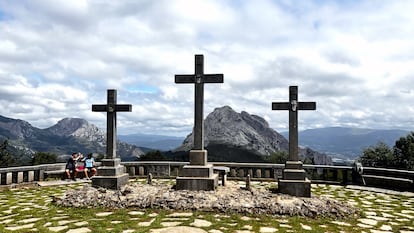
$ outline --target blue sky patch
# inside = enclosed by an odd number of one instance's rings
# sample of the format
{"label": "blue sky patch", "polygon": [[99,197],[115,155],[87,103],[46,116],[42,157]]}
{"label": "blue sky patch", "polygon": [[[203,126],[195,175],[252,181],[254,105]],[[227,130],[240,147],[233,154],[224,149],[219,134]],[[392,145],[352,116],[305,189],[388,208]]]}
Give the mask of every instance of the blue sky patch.
{"label": "blue sky patch", "polygon": [[3,11],[0,9],[0,21],[3,21],[11,19],[11,16],[7,14]]}
{"label": "blue sky patch", "polygon": [[147,93],[152,94],[158,92],[158,88],[154,86],[143,84],[138,84],[140,85],[131,86],[126,89],[129,91],[139,93]]}

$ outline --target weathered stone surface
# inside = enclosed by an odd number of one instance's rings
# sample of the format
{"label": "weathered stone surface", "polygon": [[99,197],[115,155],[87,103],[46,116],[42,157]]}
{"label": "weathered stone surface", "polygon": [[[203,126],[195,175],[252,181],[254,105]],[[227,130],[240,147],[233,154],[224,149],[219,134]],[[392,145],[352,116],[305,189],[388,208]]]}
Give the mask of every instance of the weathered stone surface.
{"label": "weathered stone surface", "polygon": [[277,232],[278,230],[274,228],[270,227],[260,227],[260,233],[270,233]]}
{"label": "weathered stone surface", "polygon": [[18,221],[19,223],[28,224],[26,223],[31,223],[41,220],[41,218],[28,218],[30,219],[25,219]]}
{"label": "weathered stone surface", "polygon": [[192,226],[199,227],[209,227],[213,224],[210,222],[205,220],[199,219],[195,219],[193,223],[189,224]]}
{"label": "weathered stone surface", "polygon": [[5,227],[5,229],[11,231],[15,231],[25,229],[32,228],[34,227],[34,223],[30,223],[30,224],[21,225],[15,226]]}
{"label": "weathered stone surface", "polygon": [[177,226],[183,223],[181,222],[175,221],[173,222],[161,222],[160,224],[164,227],[170,227]]}
{"label": "weathered stone surface", "polygon": [[279,192],[290,195],[300,197],[311,197],[311,189],[310,185],[311,183],[307,178],[304,180],[279,180]]}
{"label": "weathered stone surface", "polygon": [[66,232],[67,233],[84,233],[93,232],[89,229],[84,227],[83,228],[71,229]]}
{"label": "weathered stone surface", "polygon": [[145,213],[141,211],[131,211],[127,213],[130,215],[144,215]]}
{"label": "weathered stone surface", "polygon": [[171,217],[178,217],[176,218],[181,217],[189,217],[193,216],[193,213],[187,212],[182,212],[180,213],[173,213],[166,216]]}
{"label": "weathered stone surface", "polygon": [[99,217],[104,217],[114,214],[111,212],[99,212],[101,213],[96,213],[96,216]]}
{"label": "weathered stone surface", "polygon": [[[122,190],[108,190],[100,188],[99,189],[86,185],[81,189],[73,190],[69,190],[62,196],[54,198],[54,203],[60,206],[77,207],[83,207],[87,206],[91,207],[124,208],[129,207],[145,209],[145,208],[166,209],[188,211],[198,210],[203,211],[227,213],[258,214],[281,215],[295,215],[315,217],[318,216],[347,217],[357,213],[357,209],[346,204],[327,197],[319,197],[305,198],[293,197],[286,195],[273,193],[264,187],[252,187],[250,191],[240,188],[237,183],[230,181],[226,187],[219,186],[216,191],[202,191],[174,190],[171,185],[165,184],[156,184],[150,185],[134,183],[126,185]],[[103,216],[112,212],[104,212],[96,215]],[[123,191],[128,188],[128,192]]]}
{"label": "weathered stone surface", "polygon": [[203,230],[198,228],[181,226],[182,227],[171,227],[159,229],[153,229],[149,231],[152,233],[205,233],[207,232]]}
{"label": "weathered stone surface", "polygon": [[62,231],[68,228],[68,226],[58,226],[56,227],[49,227],[49,231],[56,232]]}

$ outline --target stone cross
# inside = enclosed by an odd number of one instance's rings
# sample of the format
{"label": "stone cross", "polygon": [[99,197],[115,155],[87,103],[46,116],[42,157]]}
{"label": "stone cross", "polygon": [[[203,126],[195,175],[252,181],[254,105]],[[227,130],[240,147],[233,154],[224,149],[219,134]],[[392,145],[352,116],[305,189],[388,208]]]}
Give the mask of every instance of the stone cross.
{"label": "stone cross", "polygon": [[272,110],[289,110],[289,161],[299,161],[298,154],[298,110],[316,110],[316,102],[298,102],[298,86],[289,86],[289,102],[272,102]]}
{"label": "stone cross", "polygon": [[117,104],[117,91],[110,88],[107,92],[107,105],[92,105],[92,111],[97,112],[107,112],[107,136],[106,159],[116,159],[116,139],[117,135],[116,118],[116,112],[132,112],[132,105],[128,104]]}
{"label": "stone cross", "polygon": [[175,83],[181,84],[182,83],[195,83],[195,103],[194,132],[193,136],[194,140],[193,149],[196,150],[204,150],[204,124],[203,113],[204,91],[204,83],[223,83],[223,74],[204,74],[204,55],[195,55],[195,74],[185,75],[175,75]]}

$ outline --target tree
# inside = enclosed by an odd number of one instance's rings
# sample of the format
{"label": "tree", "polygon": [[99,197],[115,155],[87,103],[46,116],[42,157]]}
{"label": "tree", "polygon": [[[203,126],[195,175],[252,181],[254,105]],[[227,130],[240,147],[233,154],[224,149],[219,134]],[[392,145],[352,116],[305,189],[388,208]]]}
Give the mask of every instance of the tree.
{"label": "tree", "polygon": [[398,140],[396,142],[394,148],[395,164],[396,168],[403,169],[414,169],[414,132],[409,133],[406,137],[402,137]]}
{"label": "tree", "polygon": [[5,140],[0,146],[0,167],[7,167],[11,166],[16,165],[16,161],[15,159],[10,153],[7,149],[8,145],[8,140]]}
{"label": "tree", "polygon": [[278,151],[273,153],[266,158],[266,161],[271,163],[282,164],[286,163],[286,162],[288,159],[288,153],[285,151]]}
{"label": "tree", "polygon": [[155,150],[157,151],[152,151],[148,152],[144,155],[139,158],[138,159],[138,160],[143,161],[164,161],[168,159],[164,156],[162,154],[159,150]]}
{"label": "tree", "polygon": [[56,163],[57,159],[57,155],[52,153],[42,152],[38,152],[33,155],[31,163],[32,165],[47,164],[52,163]]}
{"label": "tree", "polygon": [[360,158],[360,162],[361,162],[363,166],[376,167],[392,167],[394,163],[394,156],[393,152],[389,147],[388,145],[383,142],[379,142],[377,145],[368,147],[364,149],[361,157]]}

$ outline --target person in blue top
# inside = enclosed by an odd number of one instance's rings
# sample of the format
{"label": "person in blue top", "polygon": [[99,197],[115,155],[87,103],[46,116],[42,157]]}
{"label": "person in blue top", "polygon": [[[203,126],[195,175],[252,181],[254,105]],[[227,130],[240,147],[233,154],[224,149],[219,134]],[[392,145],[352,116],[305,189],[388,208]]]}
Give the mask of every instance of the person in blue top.
{"label": "person in blue top", "polygon": [[[96,174],[95,161],[93,155],[92,157],[92,153],[90,153],[86,156],[88,157],[84,159],[85,167],[84,169],[85,177],[88,179]],[[88,173],[90,174],[88,177]]]}

